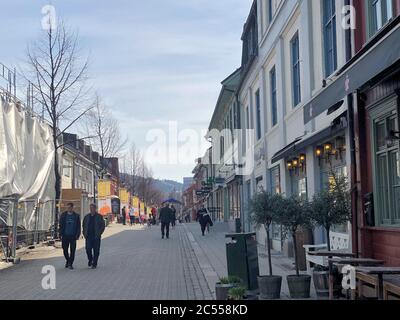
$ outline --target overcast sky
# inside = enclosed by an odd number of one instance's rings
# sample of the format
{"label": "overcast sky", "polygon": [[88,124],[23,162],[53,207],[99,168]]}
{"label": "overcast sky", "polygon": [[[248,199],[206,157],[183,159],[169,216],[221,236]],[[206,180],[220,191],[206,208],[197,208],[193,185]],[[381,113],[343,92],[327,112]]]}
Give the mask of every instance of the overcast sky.
{"label": "overcast sky", "polygon": [[[171,164],[151,163],[155,178],[181,180],[183,176],[191,176],[191,171],[194,166],[194,156],[200,156],[207,146],[202,136],[208,126],[221,87],[220,82],[241,65],[241,32],[251,5],[252,0],[55,0],[51,1],[31,0],[0,0],[1,9],[0,30],[1,41],[0,62],[12,67],[21,63],[27,44],[41,35],[42,6],[49,4],[54,5],[59,16],[71,27],[78,30],[82,49],[90,56],[90,81],[111,108],[115,117],[119,120],[121,132],[132,141],[153,161],[159,156],[168,154]],[[154,142],[149,139],[160,129],[167,134],[165,141],[169,147],[174,146],[174,135],[168,134],[168,127],[175,127],[170,121],[177,122],[179,134],[191,133],[186,129],[195,129],[199,143],[189,142],[193,149],[187,151],[182,158],[184,146],[179,141],[178,146],[181,150],[180,162],[176,163],[175,155],[163,149],[154,152]],[[202,146],[199,151],[192,147]]]}

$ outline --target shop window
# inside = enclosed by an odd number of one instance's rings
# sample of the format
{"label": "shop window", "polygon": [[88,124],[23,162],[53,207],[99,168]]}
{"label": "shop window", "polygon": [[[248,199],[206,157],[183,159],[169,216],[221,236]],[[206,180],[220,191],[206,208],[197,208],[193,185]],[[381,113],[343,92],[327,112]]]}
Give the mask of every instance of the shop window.
{"label": "shop window", "polygon": [[378,114],[373,118],[374,152],[374,172],[373,176],[374,182],[374,199],[377,224],[387,226],[400,226],[400,161],[398,141],[387,139],[390,135],[390,130],[398,131],[397,115],[395,113],[394,109],[390,110],[386,109],[384,113]]}

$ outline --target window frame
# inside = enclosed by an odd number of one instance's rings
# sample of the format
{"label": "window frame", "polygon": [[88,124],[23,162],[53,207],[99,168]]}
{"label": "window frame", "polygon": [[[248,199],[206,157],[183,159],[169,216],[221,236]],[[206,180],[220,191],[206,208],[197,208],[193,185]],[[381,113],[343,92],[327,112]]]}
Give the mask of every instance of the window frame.
{"label": "window frame", "polygon": [[269,73],[270,77],[270,87],[271,117],[271,127],[273,127],[277,125],[278,121],[277,98],[276,73],[276,69],[275,64],[271,69]]}
{"label": "window frame", "polygon": [[[372,37],[388,23],[394,18],[395,10],[395,5],[393,0],[371,0],[367,0],[366,11],[367,22],[366,20],[367,28],[367,33],[370,39]],[[374,7],[377,3],[381,4],[380,11],[381,17],[380,15],[381,22],[380,27],[376,18],[376,11]],[[391,17],[388,17],[388,1],[390,1],[391,5]]]}
{"label": "window frame", "polygon": [[[300,48],[299,33],[297,30],[296,32],[290,41],[291,74],[292,76],[292,100],[293,108],[297,107],[301,102],[301,83]],[[294,53],[296,50],[296,58]]]}
{"label": "window frame", "polygon": [[[397,96],[392,96],[377,104],[369,108],[371,132],[372,158],[373,190],[374,198],[375,226],[386,227],[392,227],[396,228],[400,227],[400,212],[396,218],[396,213],[392,211],[395,207],[395,200],[396,196],[391,194],[393,189],[396,187],[391,180],[390,161],[390,155],[397,152],[400,153],[399,142],[395,142],[393,146],[386,146],[380,149],[377,144],[376,128],[376,124],[380,122],[386,122],[387,127],[388,119],[393,117],[399,121],[399,116],[397,113]],[[384,194],[389,198],[385,205],[388,206],[388,215],[387,219],[384,212],[380,209],[383,208],[382,197],[382,193],[378,192],[378,171],[378,158],[380,158],[384,155],[386,157],[385,161],[387,174],[386,173],[387,180],[384,182],[387,183],[388,192]],[[397,127],[399,127],[399,123],[397,123]],[[386,220],[390,220],[390,222],[386,222]]]}
{"label": "window frame", "polygon": [[[324,57],[324,71],[325,79],[332,75],[337,68],[337,50],[336,17],[336,7],[335,0],[323,0],[323,18],[322,25],[323,29]],[[328,13],[328,9],[332,10]],[[330,2],[330,7],[327,6]]]}
{"label": "window frame", "polygon": [[262,137],[262,132],[261,113],[261,98],[260,89],[257,89],[255,93],[255,106],[256,126],[256,133],[257,141],[259,141]]}

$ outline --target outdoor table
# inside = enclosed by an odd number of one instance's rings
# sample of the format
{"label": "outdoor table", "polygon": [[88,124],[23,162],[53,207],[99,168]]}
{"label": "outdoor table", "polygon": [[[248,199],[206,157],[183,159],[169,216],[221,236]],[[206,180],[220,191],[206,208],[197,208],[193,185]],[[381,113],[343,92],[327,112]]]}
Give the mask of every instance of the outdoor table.
{"label": "outdoor table", "polygon": [[[379,260],[368,258],[328,258],[328,261],[334,264],[342,265],[361,266],[374,266],[381,265],[385,262],[383,260]],[[355,298],[355,290],[350,290],[351,294],[351,299],[354,300]]]}
{"label": "outdoor table", "polygon": [[[356,254],[339,250],[327,251],[329,250],[320,250],[316,251],[312,251],[308,253],[308,254],[316,256],[328,257],[329,258],[336,257],[340,257],[345,258],[345,257],[349,258],[353,258],[357,255]],[[333,274],[332,272],[333,262],[328,259],[329,277],[329,299],[333,301]]]}
{"label": "outdoor table", "polygon": [[356,271],[361,272],[366,274],[377,275],[378,277],[378,298],[379,300],[383,300],[383,275],[400,275],[400,267],[358,267],[357,266]]}

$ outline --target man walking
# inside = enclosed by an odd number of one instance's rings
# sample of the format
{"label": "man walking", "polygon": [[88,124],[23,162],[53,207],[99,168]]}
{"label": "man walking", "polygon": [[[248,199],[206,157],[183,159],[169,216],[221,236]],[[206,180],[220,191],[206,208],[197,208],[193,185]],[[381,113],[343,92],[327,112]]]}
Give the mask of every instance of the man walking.
{"label": "man walking", "polygon": [[171,211],[171,225],[174,230],[176,223],[176,210],[174,206],[175,205],[171,205],[170,209]]}
{"label": "man walking", "polygon": [[73,264],[75,256],[76,246],[76,242],[79,238],[81,233],[81,223],[79,215],[73,211],[73,203],[67,203],[67,211],[62,214],[60,218],[59,228],[61,237],[64,256],[66,260],[65,268],[73,269]]}
{"label": "man walking", "polygon": [[164,239],[165,234],[166,236],[166,238],[169,239],[169,228],[171,220],[172,212],[167,203],[160,209],[159,219],[161,223],[161,227],[162,239]]}
{"label": "man walking", "polygon": [[105,224],[104,220],[102,216],[96,212],[96,205],[91,203],[90,208],[90,213],[86,215],[83,221],[83,233],[86,240],[86,251],[88,259],[88,266],[92,268],[92,269],[96,269],[100,252],[101,237],[105,229]]}

